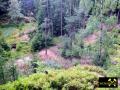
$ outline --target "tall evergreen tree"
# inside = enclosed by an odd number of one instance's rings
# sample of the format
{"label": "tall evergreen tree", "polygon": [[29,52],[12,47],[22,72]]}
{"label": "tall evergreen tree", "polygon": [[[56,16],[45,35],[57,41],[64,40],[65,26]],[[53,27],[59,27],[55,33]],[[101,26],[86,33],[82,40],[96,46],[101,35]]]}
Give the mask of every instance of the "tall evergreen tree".
{"label": "tall evergreen tree", "polygon": [[[48,0],[39,0],[38,3],[39,3],[37,8],[38,10],[37,9],[37,14],[38,28],[36,35],[32,40],[32,46],[34,50],[35,51],[41,49],[45,47],[47,48],[47,45],[48,47],[50,43],[51,45],[51,37],[47,35],[51,35],[47,33],[51,32],[50,31],[52,32],[52,28],[53,24],[51,18],[51,8],[50,1]],[[46,48],[46,52],[47,54],[47,50]],[[40,8],[39,6],[40,4]]]}
{"label": "tall evergreen tree", "polygon": [[7,8],[8,10],[9,3],[8,5],[9,0],[0,0],[0,16],[6,15],[8,13]]}
{"label": "tall evergreen tree", "polygon": [[7,62],[8,58],[6,53],[10,50],[9,46],[8,46],[3,37],[0,36],[0,83],[5,83],[4,69],[3,67],[6,62]]}
{"label": "tall evergreen tree", "polygon": [[[20,0],[21,4],[21,12],[26,16],[31,16],[31,14],[35,13],[35,6],[34,2],[36,2],[36,0]],[[32,16],[33,16],[33,15],[32,14]]]}
{"label": "tall evergreen tree", "polygon": [[23,14],[21,12],[20,2],[17,0],[10,0],[10,3],[8,11],[9,9],[9,11],[8,15],[10,16],[12,21],[16,21],[14,22],[17,23],[17,20],[22,17],[23,17]]}
{"label": "tall evergreen tree", "polygon": [[50,19],[49,18],[45,18],[43,23],[41,24],[41,28],[43,32],[43,35],[45,39],[45,43],[46,53],[47,56],[47,40],[51,37],[52,33],[51,34],[52,23]]}

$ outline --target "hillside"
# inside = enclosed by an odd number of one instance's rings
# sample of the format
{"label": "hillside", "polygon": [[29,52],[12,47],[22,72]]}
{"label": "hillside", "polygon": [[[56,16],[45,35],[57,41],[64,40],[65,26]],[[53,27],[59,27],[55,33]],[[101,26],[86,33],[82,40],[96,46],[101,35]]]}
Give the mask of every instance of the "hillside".
{"label": "hillside", "polygon": [[[120,37],[120,0],[26,0],[0,0],[0,90],[120,90]],[[114,77],[118,78],[118,88],[102,88],[99,87],[99,82],[98,81],[100,77]]]}

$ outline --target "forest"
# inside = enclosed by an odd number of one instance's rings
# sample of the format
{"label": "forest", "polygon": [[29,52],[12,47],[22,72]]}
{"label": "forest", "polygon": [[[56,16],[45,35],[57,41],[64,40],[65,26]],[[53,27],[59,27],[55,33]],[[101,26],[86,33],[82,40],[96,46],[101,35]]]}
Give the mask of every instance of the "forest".
{"label": "forest", "polygon": [[118,80],[118,88],[100,88],[98,82],[100,77],[120,77],[120,4],[120,0],[0,0],[0,90],[120,90],[120,78]]}

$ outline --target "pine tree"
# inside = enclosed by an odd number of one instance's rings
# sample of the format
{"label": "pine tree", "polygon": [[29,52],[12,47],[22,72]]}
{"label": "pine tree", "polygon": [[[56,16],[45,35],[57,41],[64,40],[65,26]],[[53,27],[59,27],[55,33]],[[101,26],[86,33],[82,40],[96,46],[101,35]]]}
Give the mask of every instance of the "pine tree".
{"label": "pine tree", "polygon": [[5,42],[4,38],[0,36],[0,79],[3,79],[1,80],[0,81],[3,81],[0,83],[5,83],[4,69],[3,67],[6,62],[7,62],[8,58],[6,54],[6,51],[7,53],[10,49],[6,42]]}
{"label": "pine tree", "polygon": [[63,0],[61,0],[61,37],[63,34],[63,9],[62,11],[63,7],[62,9],[63,5]]}
{"label": "pine tree", "polygon": [[45,43],[46,53],[47,56],[47,41],[50,36],[51,38],[52,32],[51,34],[52,23],[49,18],[45,18],[43,23],[41,24],[41,28],[43,32],[43,35],[45,39]]}
{"label": "pine tree", "polygon": [[31,16],[31,13],[35,13],[34,8],[35,10],[35,4],[33,4],[37,1],[35,0],[20,0],[21,4],[21,12],[26,16]]}
{"label": "pine tree", "polygon": [[[48,0],[41,0],[37,2],[39,3],[37,9],[37,14],[38,28],[36,35],[33,37],[32,42],[32,47],[34,51],[39,50],[45,47],[46,49],[46,54],[47,52],[47,46],[51,45],[51,39],[52,41],[51,36],[53,28],[53,24],[51,18],[51,8],[50,1]],[[39,6],[40,4],[40,8]],[[49,33],[51,34],[48,34]]]}
{"label": "pine tree", "polygon": [[10,3],[8,11],[9,10],[8,16],[9,15],[10,16],[12,21],[15,21],[16,24],[18,19],[19,18],[23,17],[23,14],[21,14],[21,10],[20,3],[18,0],[10,0]]}
{"label": "pine tree", "polygon": [[8,4],[9,0],[0,0],[0,16],[7,15],[7,14],[8,10],[7,12],[8,6]]}

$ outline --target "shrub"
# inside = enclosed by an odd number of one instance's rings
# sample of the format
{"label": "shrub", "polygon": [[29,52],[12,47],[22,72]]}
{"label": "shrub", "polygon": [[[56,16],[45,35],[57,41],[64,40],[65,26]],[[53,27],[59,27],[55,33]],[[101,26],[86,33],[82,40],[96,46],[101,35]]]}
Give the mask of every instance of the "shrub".
{"label": "shrub", "polygon": [[40,62],[39,61],[35,63],[38,65],[36,69],[38,73],[41,72],[45,72],[46,70],[50,70],[61,69],[63,67],[61,65],[54,60],[46,60],[48,61]]}
{"label": "shrub", "polygon": [[16,25],[17,29],[22,30],[25,25],[24,23],[21,23]]}
{"label": "shrub", "polygon": [[[40,31],[38,34],[38,31],[31,41],[31,45],[32,49],[34,52],[42,49],[45,48],[45,37],[44,39]],[[52,45],[52,38],[50,36],[47,40],[47,46],[48,46]]]}
{"label": "shrub", "polygon": [[44,62],[44,65],[47,67],[58,69],[61,68],[61,65],[54,60],[46,60],[48,61]]}
{"label": "shrub", "polygon": [[106,19],[105,23],[111,26],[117,24],[117,17],[115,16],[110,16],[110,17]]}
{"label": "shrub", "polygon": [[102,52],[101,56],[100,53],[96,53],[96,55],[94,57],[94,61],[93,61],[95,65],[103,67],[107,69],[110,61],[109,54],[106,52]]}
{"label": "shrub", "polygon": [[91,34],[96,30],[97,30],[97,29],[99,25],[99,23],[100,23],[98,18],[94,16],[90,16],[90,17],[87,22],[86,29],[84,31],[83,36],[85,37]]}
{"label": "shrub", "polygon": [[120,63],[116,64],[118,65],[110,66],[108,70],[107,69],[108,76],[113,77],[120,77]]}
{"label": "shrub", "polygon": [[48,74],[42,73],[35,74],[31,75],[28,77],[24,78],[20,78],[20,79],[16,81],[11,83],[11,82],[7,84],[0,86],[0,89],[3,90],[93,90],[95,83],[94,84],[95,80],[97,83],[99,73],[89,71],[89,70],[82,68],[85,66],[76,66],[78,67],[74,67],[67,70],[48,70]]}
{"label": "shrub", "polygon": [[68,37],[65,41],[64,39],[64,49],[62,51],[62,56],[64,56],[66,58],[72,57],[71,58],[73,57],[80,58],[82,55],[84,51],[84,44],[82,39],[81,34],[79,31],[75,36],[75,37],[72,43],[72,48],[70,45],[70,40]]}
{"label": "shrub", "polygon": [[30,52],[30,48],[31,48],[29,44],[30,43],[28,43],[21,42],[17,44],[17,48],[16,49],[17,51],[21,51],[25,50],[26,52]]}

